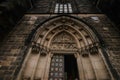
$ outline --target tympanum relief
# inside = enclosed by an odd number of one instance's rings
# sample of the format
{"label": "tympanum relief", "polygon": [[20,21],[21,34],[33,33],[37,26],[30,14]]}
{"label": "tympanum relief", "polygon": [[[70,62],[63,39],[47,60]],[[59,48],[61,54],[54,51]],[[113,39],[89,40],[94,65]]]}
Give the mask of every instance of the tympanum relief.
{"label": "tympanum relief", "polygon": [[60,50],[72,49],[76,49],[77,47],[76,43],[73,37],[69,34],[65,32],[62,32],[57,35],[55,37],[52,41],[51,44],[51,49]]}

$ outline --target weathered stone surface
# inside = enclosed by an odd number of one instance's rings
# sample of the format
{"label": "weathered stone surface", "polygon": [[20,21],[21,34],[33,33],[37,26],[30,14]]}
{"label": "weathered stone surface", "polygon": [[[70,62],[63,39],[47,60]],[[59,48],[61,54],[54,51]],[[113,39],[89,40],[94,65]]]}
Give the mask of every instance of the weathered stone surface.
{"label": "weathered stone surface", "polygon": [[[39,16],[37,16],[36,15],[36,19],[32,20],[33,19],[29,17],[35,17],[35,16],[31,15],[26,16],[28,17],[25,16],[19,24],[15,27],[13,31],[8,35],[7,40],[4,41],[4,45],[0,48],[0,74],[1,74],[0,78],[1,80],[3,79],[7,80],[9,77],[9,80],[13,80],[16,76],[20,69],[26,54],[25,53],[26,48],[25,47],[26,39],[27,41],[31,40],[32,38],[32,36],[39,26],[38,25],[47,19],[49,15]],[[101,45],[106,49],[108,53],[106,54],[108,55],[107,57],[110,61],[114,69],[119,73],[120,71],[120,52],[120,45],[119,40],[120,42],[120,37],[119,33],[115,27],[113,26],[109,20],[105,15],[99,15],[95,14],[93,15],[85,16],[81,15],[77,16],[80,18],[90,26],[95,29],[98,33],[96,33],[97,37],[102,39],[101,40],[103,41]],[[99,22],[94,21],[96,20],[91,19],[92,16],[97,16],[99,18]],[[30,23],[27,22],[29,22],[33,21],[35,22]],[[28,44],[27,45],[30,43],[28,41]],[[26,21],[27,23],[26,25]],[[99,33],[99,37],[98,35]],[[3,75],[5,76],[2,76]]]}
{"label": "weathered stone surface", "polygon": [[[99,17],[100,21],[99,23],[95,23],[92,19],[91,21],[91,16],[87,17],[84,17],[83,19],[86,23],[87,21],[87,24],[94,28],[98,33],[100,36],[100,37],[104,42],[104,44],[103,44],[108,51],[108,53],[107,53],[109,57],[108,58],[110,61],[114,69],[116,69],[117,72],[120,72],[120,53],[119,55],[120,51],[120,36],[119,32],[115,26],[113,25],[112,24],[110,20],[104,15],[102,16],[98,16]],[[98,14],[94,15],[95,16],[97,16],[97,15]]]}
{"label": "weathered stone surface", "polygon": [[[69,3],[73,6],[72,7],[73,13],[100,13],[100,11],[93,5],[91,1],[87,0],[70,0],[66,2]],[[56,13],[54,12],[55,10],[55,5],[59,2],[56,0],[57,1],[53,0],[49,1],[51,0],[36,0],[35,4],[34,2],[34,6],[30,11],[29,9],[28,13],[50,13],[48,14],[52,13]],[[59,3],[62,3],[60,0]]]}
{"label": "weathered stone surface", "polygon": [[[1,46],[0,51],[0,80],[13,80],[15,78],[19,71],[23,62],[25,55],[26,55],[25,52],[26,48],[25,50],[25,42],[28,38],[28,37],[33,29],[37,26],[35,26],[36,22],[34,21],[38,18],[34,19],[31,17],[33,16],[25,16],[21,21],[13,30],[8,36],[4,42],[2,43],[5,45]],[[42,16],[40,19],[39,17],[39,23],[43,21],[44,20]]]}

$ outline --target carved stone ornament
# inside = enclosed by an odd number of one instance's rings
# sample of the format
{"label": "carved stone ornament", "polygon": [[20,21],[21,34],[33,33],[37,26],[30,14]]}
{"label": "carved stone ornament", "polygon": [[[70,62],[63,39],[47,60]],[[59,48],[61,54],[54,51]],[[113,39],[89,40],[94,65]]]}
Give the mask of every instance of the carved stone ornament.
{"label": "carved stone ornament", "polygon": [[43,56],[47,55],[48,52],[44,49],[41,49],[41,53],[39,53]]}
{"label": "carved stone ornament", "polygon": [[30,77],[23,77],[22,80],[30,80]]}
{"label": "carved stone ornament", "polygon": [[78,50],[79,53],[83,55],[81,56],[88,56],[90,54],[88,53],[93,54],[97,54],[98,52],[98,45],[95,44],[97,43],[92,43],[94,44],[91,44],[87,46],[80,48]]}
{"label": "carved stone ornament", "polygon": [[89,54],[88,50],[86,49],[81,52],[83,57],[87,57]]}
{"label": "carved stone ornament", "polygon": [[90,48],[89,49],[90,54],[97,54],[98,52],[98,47],[96,46],[94,46]]}
{"label": "carved stone ornament", "polygon": [[51,49],[58,50],[63,50],[72,49],[70,50],[75,49],[77,48],[77,46],[74,39],[69,33],[65,32],[62,32],[57,35],[55,37],[52,41],[51,48]]}
{"label": "carved stone ornament", "polygon": [[39,44],[38,43],[34,43],[32,46],[32,53],[39,53],[40,49]]}
{"label": "carved stone ornament", "polygon": [[40,48],[40,53],[42,56],[46,56],[49,52],[49,49],[45,46],[41,45]]}

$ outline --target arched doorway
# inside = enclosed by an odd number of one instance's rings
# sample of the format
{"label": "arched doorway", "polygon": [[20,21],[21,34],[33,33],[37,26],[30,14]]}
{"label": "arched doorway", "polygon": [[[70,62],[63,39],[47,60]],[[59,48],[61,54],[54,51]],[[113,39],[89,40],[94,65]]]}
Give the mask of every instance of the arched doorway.
{"label": "arched doorway", "polygon": [[[53,53],[53,54],[50,66],[49,75],[49,80],[72,80],[79,79],[78,73],[77,62],[77,61],[74,55],[76,52],[78,45],[77,47],[77,43],[73,36],[68,32],[64,29],[61,29],[60,32],[59,32],[55,35],[51,41],[50,47],[51,45],[51,50]],[[70,51],[72,50],[73,52]]]}
{"label": "arched doorway", "polygon": [[[96,36],[90,28],[82,22],[77,20],[76,19],[65,16],[61,16],[53,19],[47,22],[43,25],[37,30],[33,39],[32,46],[29,50],[28,54],[25,61],[25,65],[22,70],[20,75],[23,80],[66,80],[78,78],[80,80],[112,80],[112,76],[107,65],[100,47],[99,45],[99,41]],[[54,64],[55,65],[63,64],[61,73],[59,70],[60,66],[55,66],[51,67]],[[71,68],[66,69],[68,68],[67,63],[68,61],[68,65],[75,65],[73,68],[73,72]],[[54,63],[54,58],[58,60],[58,59],[63,61],[61,62],[57,61],[59,62]],[[72,75],[75,73],[77,75]],[[62,75],[62,77],[59,76]],[[70,58],[71,60],[68,59]]]}
{"label": "arched doorway", "polygon": [[67,54],[63,53],[65,54],[54,54],[51,61],[49,73],[49,80],[76,80],[74,79],[79,80],[78,70],[77,61],[74,55],[72,54]]}

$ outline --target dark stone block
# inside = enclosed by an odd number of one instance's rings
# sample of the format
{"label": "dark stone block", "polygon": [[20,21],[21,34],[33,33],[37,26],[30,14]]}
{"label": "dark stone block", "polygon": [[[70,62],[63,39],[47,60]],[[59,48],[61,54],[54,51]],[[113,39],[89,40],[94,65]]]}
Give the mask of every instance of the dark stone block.
{"label": "dark stone block", "polygon": [[1,66],[0,70],[8,70],[9,68],[9,66]]}
{"label": "dark stone block", "polygon": [[8,70],[3,73],[9,75],[13,74],[13,71],[12,70]]}
{"label": "dark stone block", "polygon": [[0,76],[0,80],[4,80],[4,78]]}
{"label": "dark stone block", "polygon": [[15,65],[11,65],[9,68],[9,70],[15,70],[16,68],[16,66]]}

